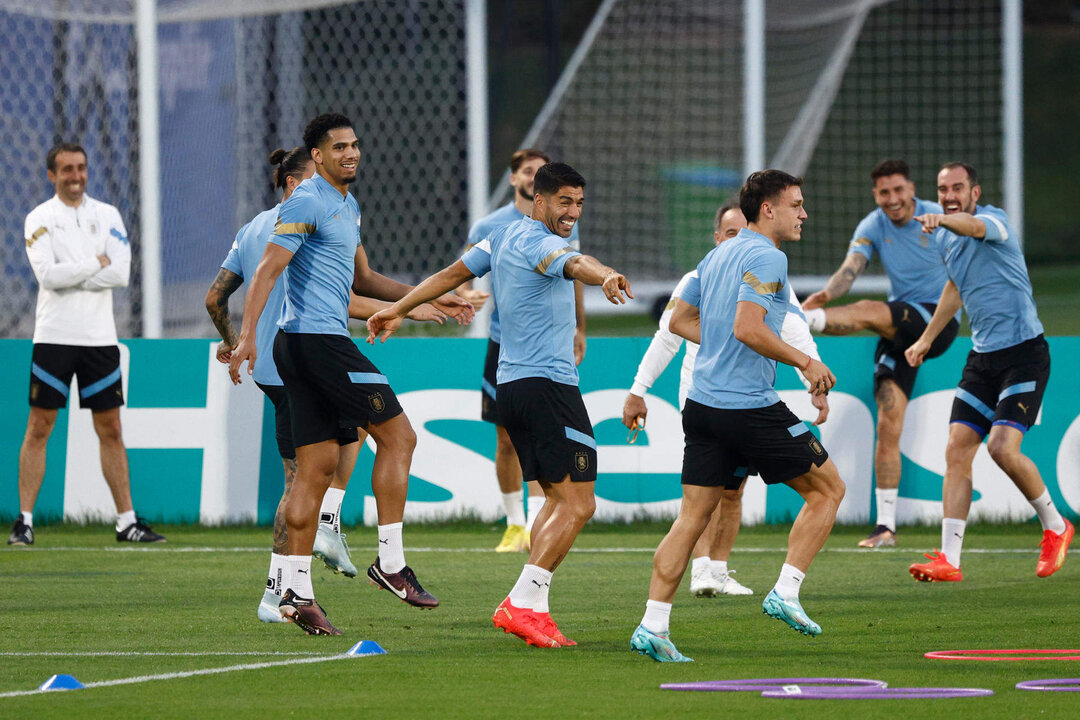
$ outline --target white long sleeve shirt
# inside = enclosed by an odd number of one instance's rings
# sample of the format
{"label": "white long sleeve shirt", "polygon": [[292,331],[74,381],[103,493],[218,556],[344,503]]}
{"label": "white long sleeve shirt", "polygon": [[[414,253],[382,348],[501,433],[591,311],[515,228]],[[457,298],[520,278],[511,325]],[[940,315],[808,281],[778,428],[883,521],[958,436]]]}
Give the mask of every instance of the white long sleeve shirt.
{"label": "white long sleeve shirt", "polygon": [[[697,276],[696,269],[683,276],[677,285],[660,319],[659,327],[639,365],[630,393],[639,397],[643,397],[677,353],[684,339],[670,331],[670,319],[677,300],[690,279]],[[781,333],[781,340],[820,361],[820,355],[793,292],[789,302],[798,312],[789,311],[785,317]],[[687,341],[687,347],[680,373],[679,400],[680,410],[684,405],[691,386],[694,364],[699,348],[698,344]],[[799,376],[808,389],[808,384],[800,371]]]}
{"label": "white long sleeve shirt", "polygon": [[[112,288],[128,286],[131,254],[126,230],[117,208],[84,195],[82,203],[77,207],[67,206],[56,196],[36,207],[27,215],[25,225],[26,252],[39,285],[33,342],[81,346],[106,346],[118,344],[113,312]],[[111,264],[102,268],[98,255],[108,255]]]}

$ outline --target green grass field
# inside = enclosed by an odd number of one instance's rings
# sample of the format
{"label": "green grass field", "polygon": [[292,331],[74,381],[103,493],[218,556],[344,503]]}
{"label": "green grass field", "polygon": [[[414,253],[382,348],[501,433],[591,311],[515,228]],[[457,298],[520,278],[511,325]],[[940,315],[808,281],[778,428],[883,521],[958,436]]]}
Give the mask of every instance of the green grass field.
{"label": "green grass field", "polygon": [[[1020,680],[1080,676],[1080,664],[1072,662],[978,662],[923,659],[926,650],[979,648],[1075,648],[1080,646],[1080,622],[1075,611],[1080,567],[1075,559],[1049,580],[1034,577],[1039,529],[1034,525],[969,526],[962,584],[914,583],[905,568],[939,540],[937,527],[901,530],[902,549],[871,552],[853,549],[866,528],[837,528],[808,575],[801,599],[825,632],[818,638],[805,638],[761,613],[760,604],[782,564],[786,528],[745,528],[731,560],[740,580],[757,591],[755,597],[692,599],[685,580],[674,603],[673,638],[694,664],[661,665],[628,650],[628,640],[643,611],[654,548],[668,526],[651,524],[588,526],[554,579],[551,610],[565,632],[580,643],[575,649],[535,649],[491,627],[490,615],[517,577],[524,557],[491,553],[503,528],[494,525],[410,526],[405,535],[409,562],[443,606],[429,612],[411,608],[362,581],[315,571],[316,592],[343,638],[308,637],[291,625],[263,625],[254,617],[268,562],[269,528],[164,527],[170,543],[149,549],[117,547],[109,527],[41,526],[34,548],[0,550],[4,602],[0,624],[0,718],[99,717],[210,718],[329,717],[681,717],[718,715],[776,718],[912,716],[946,713],[953,718],[1076,717],[1075,695],[1013,690]],[[996,696],[953,700],[836,701],[765,700],[755,693],[686,693],[659,690],[664,682],[788,676],[872,677],[899,686],[954,686],[992,688]],[[334,656],[367,638],[387,648],[388,655],[234,671],[30,696],[4,697],[4,693],[33,689],[54,673],[72,673],[84,683],[233,666]],[[349,535],[358,567],[371,562],[375,531],[357,528]]]}

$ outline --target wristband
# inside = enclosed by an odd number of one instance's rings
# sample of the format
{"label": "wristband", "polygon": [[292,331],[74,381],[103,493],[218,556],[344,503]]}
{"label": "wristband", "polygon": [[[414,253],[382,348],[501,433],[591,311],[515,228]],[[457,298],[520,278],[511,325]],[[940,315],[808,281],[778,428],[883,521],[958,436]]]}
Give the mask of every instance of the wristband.
{"label": "wristband", "polygon": [[806,373],[805,372],[810,366],[813,360],[812,356],[807,355],[809,356],[808,357],[806,364],[801,368],[802,372]]}

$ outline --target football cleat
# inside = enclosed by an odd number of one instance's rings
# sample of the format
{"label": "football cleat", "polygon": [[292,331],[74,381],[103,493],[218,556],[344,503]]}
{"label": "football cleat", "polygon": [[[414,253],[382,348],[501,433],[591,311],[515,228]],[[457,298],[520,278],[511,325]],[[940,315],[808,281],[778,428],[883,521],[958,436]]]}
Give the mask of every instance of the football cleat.
{"label": "football cleat", "polygon": [[291,621],[310,635],[340,635],[343,633],[329,622],[321,606],[312,599],[305,599],[297,596],[290,587],[285,592],[280,601],[280,613],[286,623]]}
{"label": "football cleat", "polygon": [[32,527],[24,523],[21,514],[16,520],[7,542],[8,545],[17,546],[28,546],[34,544],[34,533]]}
{"label": "football cleat", "polygon": [[895,532],[884,525],[878,524],[869,536],[859,541],[858,547],[867,548],[894,547],[897,545],[897,537]]}
{"label": "football cleat", "polygon": [[499,545],[495,548],[495,552],[499,553],[520,552],[527,552],[530,548],[530,536],[523,526],[517,525],[509,525],[506,529]]}
{"label": "football cleat", "polygon": [[718,578],[720,585],[720,594],[729,595],[753,595],[753,590],[739,583],[733,576],[735,572],[734,570],[728,570],[727,572],[718,574],[714,573]]}
{"label": "football cleat", "polygon": [[320,523],[317,530],[312,552],[313,556],[323,561],[327,568],[338,574],[343,574],[348,577],[356,577],[359,572],[351,560],[351,554],[345,539],[345,533],[336,532],[328,525]]}
{"label": "football cleat", "polygon": [[577,646],[576,642],[562,634],[557,625],[549,613],[532,612],[536,619],[536,623],[541,631],[556,641],[563,647],[568,647]]}
{"label": "football cleat", "polygon": [[433,608],[439,606],[439,600],[423,588],[418,581],[412,569],[406,566],[396,573],[386,573],[382,570],[378,559],[369,567],[367,573],[372,585],[390,591],[406,603],[421,608]]}
{"label": "football cleat", "polygon": [[713,597],[722,593],[722,580],[713,572],[707,564],[691,571],[690,593],[695,597]]}
{"label": "football cleat", "polygon": [[266,623],[286,623],[290,621],[283,617],[280,608],[280,603],[281,597],[269,590],[266,590],[259,604],[257,614],[259,621]]}
{"label": "football cleat", "polygon": [[1037,577],[1048,577],[1061,568],[1066,559],[1068,548],[1074,536],[1075,528],[1069,521],[1065,520],[1066,527],[1064,532],[1059,534],[1046,529],[1043,534],[1043,539],[1040,544],[1041,548],[1039,559],[1037,565]]}
{"label": "football cleat", "polygon": [[639,625],[631,636],[630,648],[642,655],[646,655],[659,662],[693,662],[693,659],[680,653],[670,639],[670,633],[654,633],[646,629],[643,625]]}
{"label": "football cleat", "polygon": [[960,581],[964,578],[959,568],[953,566],[948,562],[944,553],[934,549],[933,553],[924,553],[924,557],[928,558],[931,562],[911,564],[909,571],[916,580],[923,582],[951,582]]}
{"label": "football cleat", "polygon": [[141,518],[137,518],[135,522],[128,526],[124,529],[116,532],[116,536],[117,542],[150,543],[159,543],[166,542],[166,538],[152,530]]}
{"label": "football cleat", "polygon": [[773,588],[763,601],[762,609],[765,614],[776,619],[781,620],[797,631],[809,636],[816,636],[821,634],[822,630],[820,626],[809,618],[798,599],[784,599]]}
{"label": "football cleat", "polygon": [[560,643],[541,629],[538,616],[530,610],[515,607],[511,603],[508,596],[497,608],[494,613],[492,619],[494,626],[509,634],[513,634],[522,639],[529,645],[538,647],[559,648]]}

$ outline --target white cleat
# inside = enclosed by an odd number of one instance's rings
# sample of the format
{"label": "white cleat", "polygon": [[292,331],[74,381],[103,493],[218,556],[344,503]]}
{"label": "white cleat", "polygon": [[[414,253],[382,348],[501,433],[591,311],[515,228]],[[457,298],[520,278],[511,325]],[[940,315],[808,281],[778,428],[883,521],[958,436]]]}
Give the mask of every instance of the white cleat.
{"label": "white cleat", "polygon": [[286,623],[290,621],[283,617],[279,609],[280,597],[271,591],[267,590],[262,598],[258,607],[258,618],[261,622],[268,623]]}
{"label": "white cleat", "polygon": [[352,563],[348,546],[345,540],[345,535],[335,531],[328,525],[320,523],[318,527],[312,553],[314,557],[321,559],[328,568],[336,573],[340,573],[350,577],[356,577],[358,573],[356,566]]}
{"label": "white cleat", "polygon": [[733,576],[736,571],[730,570],[725,573],[719,573],[717,576],[720,582],[720,594],[731,595],[753,595],[753,590],[738,582]]}
{"label": "white cleat", "polygon": [[707,566],[692,571],[690,587],[691,594],[695,597],[713,597],[722,593],[722,584],[720,579]]}

